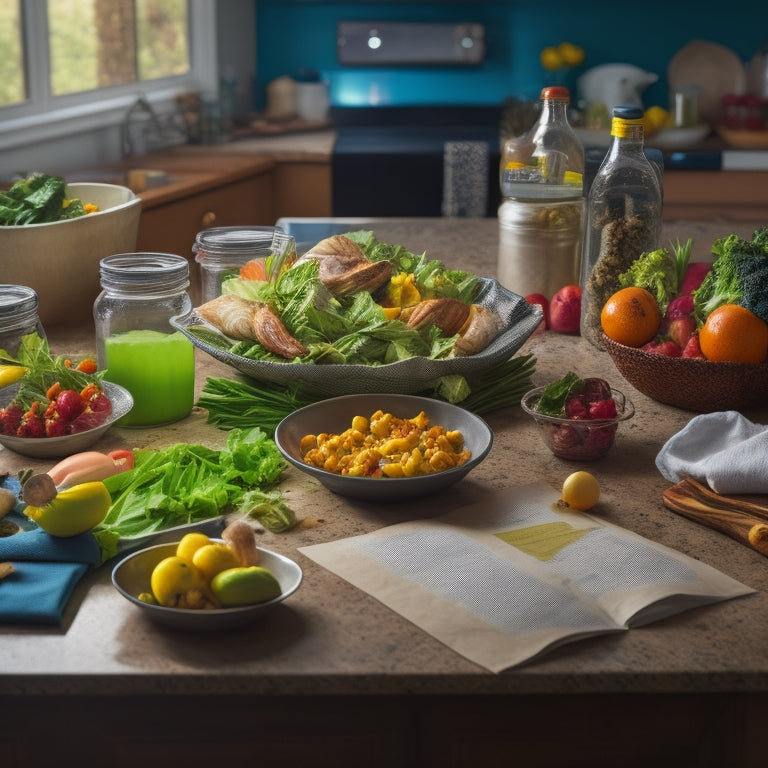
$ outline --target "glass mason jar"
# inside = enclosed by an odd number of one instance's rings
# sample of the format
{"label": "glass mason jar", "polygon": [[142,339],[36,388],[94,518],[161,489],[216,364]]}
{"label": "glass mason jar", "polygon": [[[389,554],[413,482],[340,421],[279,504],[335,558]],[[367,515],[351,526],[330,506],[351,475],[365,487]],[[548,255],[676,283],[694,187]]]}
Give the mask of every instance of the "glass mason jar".
{"label": "glass mason jar", "polygon": [[195,366],[193,345],[184,334],[174,328],[170,321],[172,317],[188,314],[192,308],[189,293],[189,265],[186,259],[176,255],[160,253],[127,253],[105,257],[100,262],[100,278],[102,289],[94,304],[98,368],[105,370],[105,380],[124,386],[131,393],[134,403],[132,410],[118,422],[120,426],[146,427],[170,423],[188,415],[193,407]]}
{"label": "glass mason jar", "polygon": [[22,337],[29,334],[35,333],[42,338],[46,338],[42,324],[38,316],[38,296],[35,290],[26,286],[7,284],[0,284],[0,349],[4,350],[11,356],[16,356]]}
{"label": "glass mason jar", "polygon": [[583,201],[578,198],[570,201],[535,201],[507,200],[502,203],[498,211],[499,229],[499,248],[497,270],[499,282],[509,290],[523,296],[533,293],[541,293],[549,299],[562,287],[579,283]]}
{"label": "glass mason jar", "polygon": [[221,295],[221,286],[224,281],[239,274],[239,270],[251,261],[264,258],[284,250],[287,244],[282,239],[286,239],[293,243],[293,239],[286,236],[281,228],[268,226],[244,226],[240,227],[220,227],[204,230],[198,233],[192,249],[201,270],[202,300],[203,304]]}

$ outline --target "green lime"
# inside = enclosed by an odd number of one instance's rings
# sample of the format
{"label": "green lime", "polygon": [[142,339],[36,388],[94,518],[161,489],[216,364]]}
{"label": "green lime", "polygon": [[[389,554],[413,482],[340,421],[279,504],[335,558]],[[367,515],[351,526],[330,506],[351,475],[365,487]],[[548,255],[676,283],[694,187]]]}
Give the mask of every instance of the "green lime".
{"label": "green lime", "polygon": [[275,576],[268,569],[258,566],[230,568],[220,572],[211,580],[211,590],[222,606],[227,607],[250,605],[267,601],[279,596],[281,592],[281,588]]}

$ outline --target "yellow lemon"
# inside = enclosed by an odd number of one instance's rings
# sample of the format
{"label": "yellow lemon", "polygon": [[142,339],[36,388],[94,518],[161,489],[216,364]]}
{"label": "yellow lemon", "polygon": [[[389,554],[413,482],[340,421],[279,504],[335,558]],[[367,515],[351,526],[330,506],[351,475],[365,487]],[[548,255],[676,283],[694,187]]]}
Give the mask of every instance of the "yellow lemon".
{"label": "yellow lemon", "polygon": [[213,542],[203,546],[196,550],[193,556],[192,562],[209,582],[217,574],[225,570],[242,566],[234,550],[225,543],[217,542]]}
{"label": "yellow lemon", "polygon": [[557,52],[559,56],[565,64],[571,67],[575,67],[581,64],[584,60],[585,56],[585,52],[583,48],[566,41],[561,43],[557,47]]}
{"label": "yellow lemon", "polygon": [[268,570],[259,566],[232,568],[221,572],[214,577],[211,583],[211,590],[222,606],[229,607],[256,604],[278,597],[281,593],[281,587],[275,576]]}
{"label": "yellow lemon", "polygon": [[543,49],[540,54],[540,60],[543,67],[549,71],[554,71],[560,69],[564,63],[557,49],[553,46],[548,46]]}
{"label": "yellow lemon", "polygon": [[16,382],[24,376],[28,369],[23,365],[0,365],[0,388]]}
{"label": "yellow lemon", "polygon": [[112,503],[111,497],[105,485],[100,480],[76,485],[58,492],[52,500],[40,506],[28,505],[24,510],[24,514],[37,523],[38,526],[53,536],[70,537],[89,531],[103,521]]}
{"label": "yellow lemon", "polygon": [[192,532],[185,535],[178,544],[176,552],[177,556],[185,558],[191,562],[196,551],[202,547],[211,543],[210,538],[205,534],[198,532]]}
{"label": "yellow lemon", "polygon": [[205,590],[205,582],[200,572],[188,559],[177,556],[165,557],[153,570],[150,579],[152,593],[159,604],[168,607],[189,607]]}
{"label": "yellow lemon", "polygon": [[598,481],[593,475],[585,471],[577,471],[568,476],[564,483],[562,491],[562,500],[567,503],[570,507],[582,511],[590,510],[598,501],[600,496],[600,490]]}
{"label": "yellow lemon", "polygon": [[670,124],[670,114],[667,110],[660,106],[651,106],[645,112],[643,118],[643,124],[646,135],[652,135]]}

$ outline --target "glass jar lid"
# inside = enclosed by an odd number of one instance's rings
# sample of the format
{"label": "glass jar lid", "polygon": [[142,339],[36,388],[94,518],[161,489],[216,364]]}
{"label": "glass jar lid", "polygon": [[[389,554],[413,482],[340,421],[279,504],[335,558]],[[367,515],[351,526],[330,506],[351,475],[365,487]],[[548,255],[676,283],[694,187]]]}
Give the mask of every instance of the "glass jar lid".
{"label": "glass jar lid", "polygon": [[265,255],[271,248],[274,235],[283,232],[282,228],[271,226],[244,226],[242,227],[220,227],[203,230],[197,234],[192,250],[198,262],[212,257],[237,258],[255,258]]}
{"label": "glass jar lid", "polygon": [[184,258],[174,254],[143,252],[110,255],[100,260],[100,281],[103,288],[108,291],[112,290],[127,293],[171,293],[183,291],[189,286],[189,262]]}

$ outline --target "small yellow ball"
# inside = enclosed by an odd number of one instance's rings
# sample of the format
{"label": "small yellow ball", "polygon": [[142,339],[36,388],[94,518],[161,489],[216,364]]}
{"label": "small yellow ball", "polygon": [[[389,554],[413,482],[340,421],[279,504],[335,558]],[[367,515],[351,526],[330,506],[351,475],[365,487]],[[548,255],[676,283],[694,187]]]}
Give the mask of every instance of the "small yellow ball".
{"label": "small yellow ball", "polygon": [[600,496],[600,489],[598,481],[591,473],[584,471],[577,471],[568,476],[563,484],[562,495],[562,500],[570,507],[582,511],[587,511],[596,505]]}
{"label": "small yellow ball", "polygon": [[549,71],[554,71],[563,67],[564,62],[557,49],[553,46],[548,46],[541,51],[540,56],[541,63],[544,68]]}

